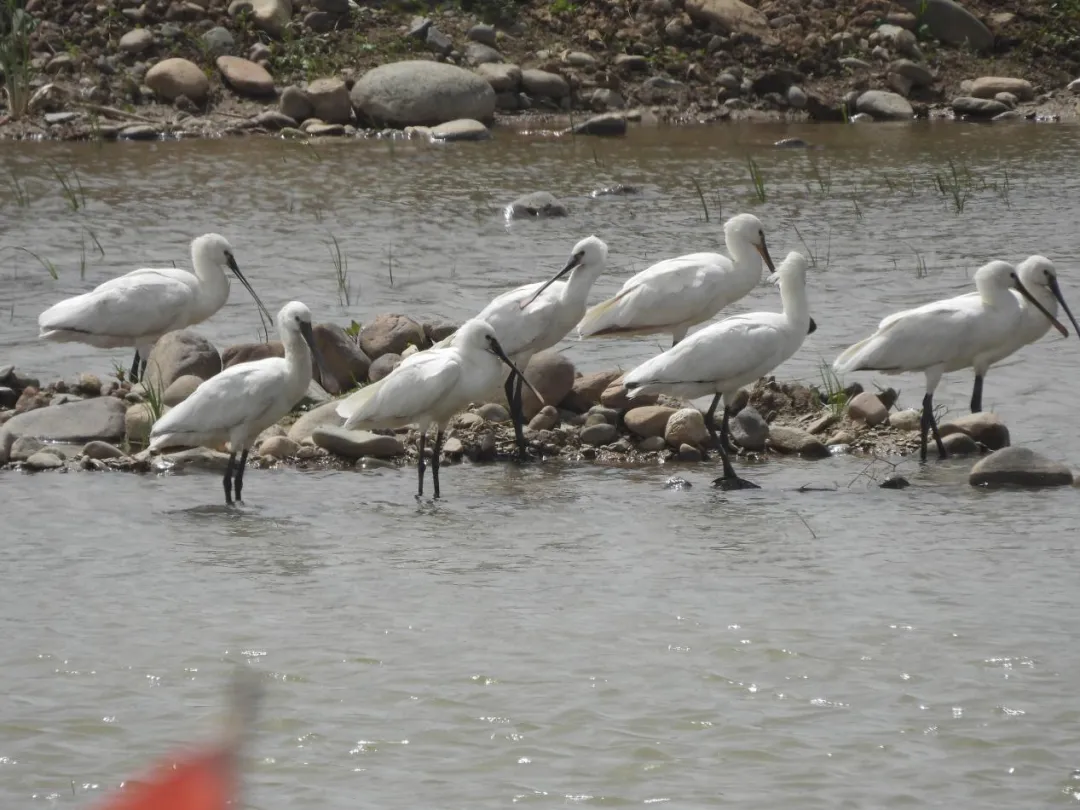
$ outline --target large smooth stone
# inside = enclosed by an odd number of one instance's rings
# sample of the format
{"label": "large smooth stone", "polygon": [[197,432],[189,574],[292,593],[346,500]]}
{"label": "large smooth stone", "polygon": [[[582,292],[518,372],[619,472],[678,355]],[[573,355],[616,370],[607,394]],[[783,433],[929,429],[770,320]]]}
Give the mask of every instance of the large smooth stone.
{"label": "large smooth stone", "polygon": [[380,125],[399,126],[433,126],[458,119],[473,119],[486,123],[491,121],[495,110],[495,92],[487,80],[467,70],[449,64],[418,60],[385,64],[366,73],[354,84],[350,94],[352,104],[358,115]]}
{"label": "large smooth stone", "polygon": [[1073,484],[1073,475],[1070,469],[1063,464],[1045,457],[1028,448],[1013,446],[998,450],[977,462],[973,467],[969,475],[969,483],[974,486],[991,487],[1014,486],[1046,487],[1055,486],[1067,486]]}

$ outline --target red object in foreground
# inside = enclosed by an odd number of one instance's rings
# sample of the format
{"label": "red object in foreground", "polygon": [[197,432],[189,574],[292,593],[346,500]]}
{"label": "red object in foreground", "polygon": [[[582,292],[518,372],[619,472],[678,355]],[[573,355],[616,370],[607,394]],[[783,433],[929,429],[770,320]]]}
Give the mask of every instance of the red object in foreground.
{"label": "red object in foreground", "polygon": [[235,801],[236,782],[232,756],[220,749],[185,756],[178,760],[170,758],[160,765],[143,780],[130,782],[99,806],[95,810],[227,810]]}

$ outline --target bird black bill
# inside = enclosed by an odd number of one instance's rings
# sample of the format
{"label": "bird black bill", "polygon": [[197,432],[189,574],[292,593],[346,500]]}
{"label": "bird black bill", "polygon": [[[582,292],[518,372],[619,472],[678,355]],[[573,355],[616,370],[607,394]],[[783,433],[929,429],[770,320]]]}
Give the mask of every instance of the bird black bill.
{"label": "bird black bill", "polygon": [[755,247],[766,264],[771,273],[775,273],[776,269],[770,255],[764,238],[762,236],[761,244],[756,246]]}
{"label": "bird black bill", "polygon": [[1049,319],[1051,323],[1064,337],[1068,337],[1068,331],[1039,301],[1038,302],[1017,278],[1014,283],[1017,290]]}
{"label": "bird black bill", "polygon": [[230,269],[256,302],[260,315],[260,320],[262,324],[268,340],[269,338],[269,326],[273,324],[274,320],[267,309],[246,278],[241,272],[234,258],[230,253],[227,258],[227,263]]}
{"label": "bird black bill", "polygon": [[1056,278],[1052,278],[1049,285],[1050,290],[1062,307],[1064,311],[1073,325],[1080,337],[1080,328],[1064,298]]}
{"label": "bird black bill", "polygon": [[502,349],[497,341],[491,341],[491,349],[494,354],[500,358],[534,395],[543,406],[547,403],[531,383],[527,380],[525,376],[509,358]]}
{"label": "bird black bill", "polygon": [[574,254],[562,269],[544,284],[526,301],[521,304],[520,309],[525,309],[530,305],[552,284],[577,267],[581,261],[581,254]]}
{"label": "bird black bill", "polygon": [[307,344],[311,352],[315,363],[320,373],[320,381],[327,370],[322,358],[314,337],[312,326],[309,322],[301,322],[299,327],[302,337]]}

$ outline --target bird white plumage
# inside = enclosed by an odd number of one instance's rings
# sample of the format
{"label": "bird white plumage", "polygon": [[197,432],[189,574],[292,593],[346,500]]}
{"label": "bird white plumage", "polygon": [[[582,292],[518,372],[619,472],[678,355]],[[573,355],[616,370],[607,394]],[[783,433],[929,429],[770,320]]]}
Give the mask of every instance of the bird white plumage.
{"label": "bird white plumage", "polygon": [[[982,355],[974,366],[975,376],[971,405],[972,413],[981,411],[983,381],[990,367],[998,363],[1022,348],[1041,339],[1050,329],[1052,324],[1049,318],[1025,297],[1013,289],[1010,294],[1016,297],[1021,309],[1020,325],[1009,334],[1009,338],[995,349]],[[1057,316],[1059,302],[1079,335],[1080,329],[1060,290],[1056,268],[1050,260],[1040,255],[1032,255],[1016,266],[1016,273],[1021,283],[1042,307],[1053,316]],[[978,296],[977,292],[968,296]]]}
{"label": "bird white plumage", "polygon": [[414,424],[420,429],[419,487],[418,496],[422,495],[425,464],[423,451],[427,431],[433,423],[437,426],[437,433],[433,450],[432,467],[435,498],[439,497],[438,468],[443,434],[451,418],[470,404],[485,399],[502,379],[504,362],[510,367],[510,374],[521,374],[502,348],[491,325],[477,317],[466,322],[456,331],[452,342],[443,342],[430,349],[410,355],[386,377],[361,389],[339,403],[336,410],[345,420],[345,428],[396,428]]}
{"label": "bird white plumage", "polygon": [[294,300],[283,307],[276,318],[285,354],[283,358],[273,357],[232,366],[200,384],[190,396],[159,419],[151,430],[150,451],[172,447],[219,446],[228,441],[231,455],[225,481],[226,501],[231,502],[228,477],[238,451],[243,451],[236,477],[236,499],[240,500],[243,471],[250,448],[260,433],[286,415],[306,393],[312,377],[312,355],[317,356],[309,308]]}
{"label": "bird white plumage", "polygon": [[739,388],[767,374],[791,357],[803,343],[809,331],[810,317],[806,289],[807,261],[800,253],[790,252],[772,278],[779,284],[783,306],[783,312],[757,312],[733,316],[705,327],[661,354],[646,361],[625,375],[622,386],[630,398],[649,393],[665,393],[692,398],[710,394],[715,395],[706,417],[706,424],[715,442],[716,438],[714,414],[721,397],[724,402],[724,420],[719,442],[725,472],[718,484],[727,488],[754,486],[736,476],[729,460],[726,448],[731,402]]}
{"label": "bird white plumage", "polygon": [[[1030,301],[1035,301],[1019,280],[1013,266],[1003,261],[993,261],[980,268],[974,276],[977,293],[957,296],[893,314],[883,319],[874,334],[846,349],[834,362],[833,367],[838,375],[866,369],[891,374],[919,371],[924,373],[926,381],[921,432],[921,458],[926,459],[927,430],[932,430],[941,458],[947,456],[933,417],[933,394],[943,374],[972,366],[983,367],[1019,328],[1023,314],[1018,297],[1011,293],[1012,286]],[[1042,312],[1060,331],[1065,330],[1049,312]]]}
{"label": "bird white plumage", "polygon": [[750,293],[761,280],[763,260],[771,272],[775,269],[768,252],[762,223],[751,214],[740,214],[728,220],[724,227],[726,245],[731,258],[712,252],[693,253],[661,261],[629,278],[615,296],[590,308],[578,325],[579,337],[624,337],[671,332],[674,345],[684,338],[690,328],[710,319],[723,309]]}
{"label": "bird white plumage", "polygon": [[200,323],[215,314],[226,302],[229,294],[229,283],[224,270],[230,268],[253,297],[267,319],[272,320],[262,303],[238,268],[229,242],[220,234],[205,234],[193,240],[191,246],[193,272],[177,268],[149,268],[139,269],[105,282],[89,292],[66,299],[45,310],[38,318],[41,339],[59,342],[80,342],[100,348],[135,347],[137,355],[132,377],[137,377],[139,358],[144,366],[154,343],[165,333]]}
{"label": "bird white plumage", "polygon": [[[568,260],[560,271],[547,281],[524,285],[496,297],[475,317],[492,325],[501,347],[517,367],[524,370],[533,355],[554,346],[567,336],[584,315],[588,295],[595,281],[605,268],[608,251],[607,244],[594,235],[580,240],[574,247]],[[526,452],[521,409],[521,388],[524,378],[520,376],[514,388],[512,375],[505,378],[505,391],[514,425],[520,457],[524,459]],[[437,345],[452,345],[459,339],[455,333]]]}

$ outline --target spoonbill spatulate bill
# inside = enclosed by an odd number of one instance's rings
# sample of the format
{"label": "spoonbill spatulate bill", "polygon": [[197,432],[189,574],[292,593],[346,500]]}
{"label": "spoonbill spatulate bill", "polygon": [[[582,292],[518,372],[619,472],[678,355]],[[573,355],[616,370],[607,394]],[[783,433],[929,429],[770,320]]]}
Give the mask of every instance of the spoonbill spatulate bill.
{"label": "spoonbill spatulate bill", "polygon": [[630,277],[615,296],[590,308],[578,326],[579,337],[625,337],[670,332],[674,345],[683,339],[691,327],[710,319],[723,309],[749,294],[761,282],[763,261],[771,273],[775,269],[767,247],[763,226],[758,218],[750,214],[738,214],[724,224],[725,243],[731,258],[712,252],[693,253],[661,261]]}
{"label": "spoonbill spatulate bill", "polygon": [[941,459],[948,457],[933,414],[933,396],[943,374],[970,367],[985,369],[1001,347],[1013,339],[1022,324],[1023,314],[1019,296],[1013,295],[1013,288],[1065,336],[1068,332],[1022,283],[1012,265],[1002,261],[993,261],[980,268],[973,276],[977,292],[932,302],[917,308],[893,314],[882,320],[874,334],[845,350],[833,363],[837,375],[863,370],[894,374],[923,371],[926,383],[920,429],[920,459],[926,461],[928,432],[932,432]]}
{"label": "spoonbill spatulate bill", "polygon": [[[312,329],[312,316],[307,306],[294,300],[282,307],[276,319],[284,350],[284,358],[274,357],[234,365],[200,384],[190,396],[159,419],[151,430],[150,451],[172,447],[219,446],[228,441],[230,454],[223,481],[226,503],[241,502],[243,476],[249,452],[259,434],[290,412],[304,396],[312,379],[312,357],[322,368]],[[241,454],[237,465],[238,450]]]}
{"label": "spoonbill spatulate bill", "polygon": [[[567,262],[550,280],[522,286],[496,297],[476,317],[492,325],[501,347],[519,369],[525,369],[533,355],[554,346],[570,333],[585,313],[587,297],[596,279],[605,268],[608,251],[607,245],[594,235],[581,240],[575,245]],[[520,460],[525,461],[527,449],[523,431],[522,390],[525,376],[510,374],[505,379],[505,392],[513,421]],[[456,335],[449,342],[456,342]]]}
{"label": "spoonbill spatulate bill", "polygon": [[[779,284],[783,312],[756,312],[733,316],[704,327],[661,354],[643,363],[624,376],[623,387],[629,399],[647,393],[663,393],[691,398],[714,394],[705,418],[706,426],[721,455],[724,474],[713,483],[724,490],[758,488],[755,484],[737,476],[730,460],[728,445],[730,406],[739,388],[769,373],[795,354],[809,333],[810,319],[806,287],[807,261],[800,253],[790,252],[770,279]],[[719,440],[716,435],[715,412],[722,397],[724,404],[723,426]]]}
{"label": "spoonbill spatulate bill", "polygon": [[43,312],[38,319],[41,339],[60,342],[78,342],[101,348],[135,347],[135,354],[131,371],[132,381],[141,379],[153,344],[165,333],[197,324],[211,317],[227,302],[230,284],[223,270],[230,269],[254,299],[267,323],[272,323],[273,319],[237,265],[231,245],[222,235],[210,233],[196,238],[191,242],[192,272],[177,268],[142,268],[105,282],[89,292],[63,300]]}
{"label": "spoonbill spatulate bill", "polygon": [[1080,337],[1080,328],[1064,298],[1059,285],[1056,269],[1050,260],[1040,255],[1033,255],[1016,266],[1016,272],[1020,282],[1043,308],[1043,312],[1026,299],[1015,292],[1021,307],[1022,314],[1019,326],[1011,335],[1009,340],[994,351],[982,357],[974,367],[975,375],[971,403],[972,414],[982,411],[983,382],[989,368],[1022,348],[1037,341],[1047,333],[1052,325],[1044,311],[1056,317],[1059,303]]}
{"label": "spoonbill spatulate bill", "polygon": [[424,455],[426,436],[431,425],[435,423],[436,429],[431,462],[434,498],[440,498],[439,467],[444,434],[451,418],[472,403],[482,400],[499,385],[505,364],[513,377],[523,378],[522,372],[503,349],[492,326],[478,317],[462,325],[454,334],[454,339],[409,356],[386,377],[361,389],[339,403],[336,410],[345,420],[345,428],[393,429],[415,424],[420,430],[417,498],[422,497],[426,465]]}

